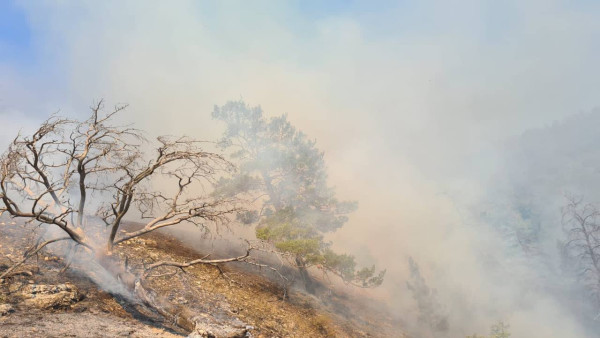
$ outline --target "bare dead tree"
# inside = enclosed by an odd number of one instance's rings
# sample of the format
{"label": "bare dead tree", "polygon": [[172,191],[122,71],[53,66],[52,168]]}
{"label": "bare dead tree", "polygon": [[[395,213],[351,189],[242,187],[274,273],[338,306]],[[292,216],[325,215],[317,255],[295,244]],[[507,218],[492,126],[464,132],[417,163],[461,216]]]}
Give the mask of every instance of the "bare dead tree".
{"label": "bare dead tree", "polygon": [[563,209],[562,225],[567,235],[567,239],[563,246],[563,252],[571,262],[575,262],[572,266],[581,281],[590,292],[595,300],[597,307],[600,303],[600,215],[600,211],[593,205],[583,203],[582,198],[568,197],[568,203]]}
{"label": "bare dead tree", "polygon": [[[59,241],[69,241],[76,250],[75,255],[93,259],[124,285],[130,293],[185,329],[193,331],[196,325],[193,314],[171,304],[148,288],[144,282],[151,270],[168,267],[182,268],[198,264],[217,264],[237,261],[255,264],[249,255],[253,249],[250,245],[244,255],[222,259],[209,259],[205,257],[185,262],[161,261],[153,264],[140,274],[132,273],[113,250],[116,245],[159,229],[187,222],[202,228],[210,224],[222,225],[227,223],[230,215],[241,210],[239,201],[232,198],[216,197],[210,194],[210,187],[220,174],[234,169],[231,163],[218,154],[204,151],[201,142],[187,137],[158,137],[155,142],[148,141],[140,131],[130,126],[115,124],[116,116],[128,106],[120,105],[106,113],[101,101],[92,107],[90,118],[80,121],[54,116],[47,120],[30,136],[17,136],[0,160],[0,214],[6,213],[13,217],[38,222],[50,229],[57,229],[52,238],[42,240],[26,254],[20,264],[47,245]],[[136,230],[122,230],[123,222],[128,215],[145,220],[143,227]],[[0,277],[8,276],[17,266],[13,266]]]}

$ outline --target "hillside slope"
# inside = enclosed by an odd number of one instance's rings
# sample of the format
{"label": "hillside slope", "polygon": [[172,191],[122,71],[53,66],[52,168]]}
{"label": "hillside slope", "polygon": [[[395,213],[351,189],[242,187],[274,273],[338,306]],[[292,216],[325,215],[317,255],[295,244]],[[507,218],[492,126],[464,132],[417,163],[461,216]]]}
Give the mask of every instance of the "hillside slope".
{"label": "hillside slope", "polygon": [[[219,336],[231,336],[247,331],[254,337],[405,337],[404,333],[396,327],[383,310],[378,309],[367,301],[333,290],[319,299],[290,289],[283,300],[284,291],[280,285],[258,274],[233,266],[224,266],[220,269],[213,266],[194,266],[174,275],[169,274],[151,279],[153,289],[168,297],[171,301],[185,306],[198,313],[209,332]],[[114,296],[100,289],[75,266],[63,273],[64,261],[47,251],[30,260],[17,271],[24,272],[7,280],[0,288],[0,337],[44,336],[49,337],[99,337],[108,336],[165,337],[186,336],[185,332],[165,321],[154,312],[120,296]],[[118,254],[128,254],[130,268],[134,270],[159,257],[182,261],[199,255],[169,235],[155,234],[143,239],[132,240],[119,247]],[[0,272],[19,259],[33,236],[20,225],[5,219],[0,221]]]}

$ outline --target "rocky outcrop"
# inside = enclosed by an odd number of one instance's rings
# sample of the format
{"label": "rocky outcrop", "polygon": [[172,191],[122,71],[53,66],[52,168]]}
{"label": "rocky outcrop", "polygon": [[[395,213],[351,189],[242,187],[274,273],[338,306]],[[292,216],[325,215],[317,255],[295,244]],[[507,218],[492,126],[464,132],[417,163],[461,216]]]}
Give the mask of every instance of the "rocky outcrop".
{"label": "rocky outcrop", "polygon": [[203,316],[204,320],[198,317],[195,318],[197,327],[187,338],[239,338],[252,337],[251,331],[253,327],[245,324],[238,319],[229,319],[222,321],[216,321],[208,316]]}
{"label": "rocky outcrop", "polygon": [[73,304],[83,299],[83,295],[79,291],[73,284],[67,283],[55,285],[33,284],[25,286],[21,292],[25,305],[41,309],[47,309],[68,308]]}

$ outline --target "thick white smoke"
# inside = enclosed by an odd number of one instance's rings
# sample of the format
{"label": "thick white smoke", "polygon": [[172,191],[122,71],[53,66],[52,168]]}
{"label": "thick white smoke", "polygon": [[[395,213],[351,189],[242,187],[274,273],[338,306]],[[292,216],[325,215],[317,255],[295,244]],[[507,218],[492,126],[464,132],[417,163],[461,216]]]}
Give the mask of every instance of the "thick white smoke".
{"label": "thick white smoke", "polygon": [[[222,132],[209,115],[213,105],[242,97],[250,104],[261,104],[268,115],[287,113],[291,122],[317,141],[317,146],[325,152],[331,179],[341,199],[359,200],[359,208],[345,227],[332,236],[337,248],[356,252],[361,264],[375,263],[388,269],[387,280],[379,292],[390,296],[398,316],[411,323],[415,305],[404,282],[409,278],[408,256],[412,256],[448,314],[452,335],[483,333],[498,319],[509,321],[514,336],[545,337],[585,336],[578,321],[544,284],[544,289],[535,284],[545,268],[507,248],[502,232],[480,212],[508,209],[505,195],[496,191],[504,184],[533,180],[538,173],[519,171],[521,162],[504,160],[504,144],[529,129],[541,127],[597,105],[600,73],[597,63],[600,13],[597,3],[557,1],[466,1],[459,4],[444,1],[412,2],[351,2],[337,6],[314,2],[179,2],[113,1],[17,3],[29,22],[31,63],[0,58],[1,142],[7,143],[15,129],[32,125],[59,108],[67,115],[86,114],[90,101],[103,97],[112,103],[126,102],[132,105],[126,118],[151,134],[183,134],[214,141]],[[557,203],[547,205],[547,216],[556,211]],[[540,183],[550,189],[554,180]],[[505,174],[514,169],[523,176]],[[544,245],[554,245],[550,236]],[[539,189],[534,197],[548,190]]]}

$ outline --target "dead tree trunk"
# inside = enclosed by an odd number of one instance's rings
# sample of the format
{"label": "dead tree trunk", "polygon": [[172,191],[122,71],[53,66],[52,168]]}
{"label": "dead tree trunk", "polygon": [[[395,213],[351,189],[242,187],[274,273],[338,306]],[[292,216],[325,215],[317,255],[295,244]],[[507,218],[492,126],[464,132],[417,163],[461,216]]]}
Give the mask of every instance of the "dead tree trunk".
{"label": "dead tree trunk", "polygon": [[98,263],[115,278],[120,281],[127,291],[136,298],[140,300],[144,305],[156,311],[161,315],[183,329],[189,332],[196,330],[196,323],[194,319],[194,314],[186,308],[172,303],[164,297],[160,296],[148,286],[144,280],[143,276],[138,276],[128,270],[123,263],[112,255],[104,253],[97,256]]}
{"label": "dead tree trunk", "polygon": [[161,267],[170,267],[181,268],[188,267],[199,264],[208,264],[213,265],[231,262],[246,262],[250,264],[255,264],[248,260],[253,247],[249,247],[244,255],[230,258],[209,260],[202,258],[182,263],[171,261],[161,261],[148,266],[142,275],[137,275],[128,270],[124,263],[113,255],[109,253],[105,252],[98,254],[96,258],[100,265],[124,285],[127,290],[145,305],[155,310],[161,315],[180,327],[189,332],[194,332],[199,330],[198,324],[196,319],[197,315],[184,306],[174,304],[164,297],[153,291],[146,283],[146,276],[154,269]]}
{"label": "dead tree trunk", "polygon": [[568,205],[563,208],[563,227],[567,234],[567,240],[564,244],[563,250],[567,257],[574,263],[572,267],[577,271],[578,277],[583,284],[588,288],[595,299],[597,304],[600,304],[600,212],[594,205],[582,203],[582,199],[577,199],[570,196]]}

